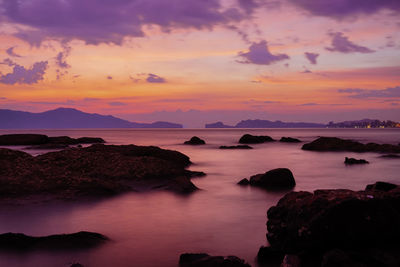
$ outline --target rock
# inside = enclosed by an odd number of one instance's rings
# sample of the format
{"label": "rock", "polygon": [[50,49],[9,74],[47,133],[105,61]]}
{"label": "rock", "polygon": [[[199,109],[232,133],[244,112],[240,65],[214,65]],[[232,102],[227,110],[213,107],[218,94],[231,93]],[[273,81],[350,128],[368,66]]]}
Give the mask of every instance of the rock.
{"label": "rock", "polygon": [[61,149],[64,149],[69,147],[69,145],[64,144],[50,143],[46,143],[46,144],[31,146],[25,148],[25,149],[34,150],[34,149],[41,150]]}
{"label": "rock", "polygon": [[180,254],[179,266],[182,267],[251,267],[245,261],[235,256],[229,256],[225,257],[221,256],[211,256],[207,254],[203,253],[193,254],[190,253]]}
{"label": "rock", "polygon": [[241,185],[249,185],[250,183],[248,179],[246,178],[245,178],[241,180],[236,184]]}
{"label": "rock", "polygon": [[345,157],[345,159],[344,163],[347,165],[362,164],[369,164],[369,162],[364,159],[358,159]]}
{"label": "rock", "polygon": [[393,189],[396,189],[398,186],[394,184],[385,182],[377,181],[379,182],[375,182],[377,183],[367,185],[365,191],[379,191],[388,192]]}
{"label": "rock", "polygon": [[238,145],[234,146],[220,146],[219,149],[254,149],[250,146],[246,145]]}
{"label": "rock", "polygon": [[189,145],[204,145],[205,143],[205,141],[196,136],[193,136],[189,141],[185,141],[184,144]]}
{"label": "rock", "polygon": [[379,157],[383,158],[400,158],[400,155],[396,154],[386,154]]}
{"label": "rock", "polygon": [[0,199],[26,197],[30,195],[48,195],[60,198],[72,198],[88,196],[95,197],[103,197],[133,190],[138,191],[160,189],[165,189],[177,192],[191,192],[197,189],[190,181],[191,177],[205,174],[200,172],[192,172],[185,169],[191,163],[188,157],[180,152],[149,146],[121,145],[122,146],[96,144],[85,148],[74,148],[45,154],[33,157],[26,153],[7,149],[0,149]]}
{"label": "rock", "polygon": [[273,139],[269,136],[254,136],[249,134],[245,134],[240,138],[239,143],[244,144],[257,144],[262,143],[276,141]]}
{"label": "rock", "polygon": [[250,185],[272,190],[277,189],[291,189],[296,185],[295,180],[292,173],[289,169],[285,168],[277,168],[279,169],[274,169],[267,172],[263,174],[258,174],[250,177],[249,181]]}
{"label": "rock", "polygon": [[98,246],[102,244],[108,240],[108,238],[98,233],[82,231],[76,233],[68,234],[54,235],[39,237],[28,236],[24,234],[20,233],[8,233],[0,234],[0,250],[34,250],[38,249],[47,250],[64,250],[92,248]]}
{"label": "rock", "polygon": [[296,138],[288,137],[282,137],[280,140],[280,142],[296,143],[298,143],[302,141]]}
{"label": "rock", "polygon": [[4,146],[13,145],[39,145],[43,144],[48,143],[48,138],[46,135],[36,134],[8,134],[6,135],[0,135],[0,145]]}
{"label": "rock", "polygon": [[300,267],[301,265],[299,256],[295,255],[294,255],[289,254],[285,255],[281,265],[281,267]]}
{"label": "rock", "polygon": [[373,143],[363,144],[355,141],[337,138],[335,137],[321,137],[309,143],[305,144],[302,147],[303,150],[320,151],[339,151],[362,152],[369,152],[392,153],[400,153],[400,146],[398,146],[387,144],[379,144]]}
{"label": "rock", "polygon": [[285,195],[276,206],[270,208],[267,213],[268,217],[267,227],[268,231],[267,237],[272,248],[288,253],[298,253],[302,251],[325,251],[335,248],[344,249],[383,245],[390,246],[398,243],[400,236],[400,188],[397,186],[387,192],[378,190],[372,191],[354,191],[341,189],[335,190],[318,190],[313,193],[305,192],[292,192]]}
{"label": "rock", "polygon": [[72,267],[84,267],[82,264],[78,263],[73,263],[69,266]]}
{"label": "rock", "polygon": [[274,266],[275,265],[279,265],[283,260],[285,255],[282,251],[276,250],[272,249],[274,248],[262,246],[259,250],[257,256],[257,262],[263,265],[270,265]]}
{"label": "rock", "polygon": [[79,144],[94,144],[105,143],[105,140],[101,139],[103,138],[93,137],[79,137],[81,138],[77,138],[76,141]]}

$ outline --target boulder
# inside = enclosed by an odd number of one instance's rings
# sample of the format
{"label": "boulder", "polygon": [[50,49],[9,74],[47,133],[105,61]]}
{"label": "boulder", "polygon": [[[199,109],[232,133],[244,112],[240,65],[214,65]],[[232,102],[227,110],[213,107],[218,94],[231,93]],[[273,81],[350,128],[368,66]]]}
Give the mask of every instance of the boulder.
{"label": "boulder", "polygon": [[48,153],[33,157],[26,153],[7,149],[0,149],[0,199],[7,198],[17,198],[43,194],[61,198],[73,198],[86,196],[97,197],[103,197],[133,190],[138,191],[160,189],[171,190],[177,192],[191,192],[197,189],[189,179],[194,176],[205,175],[201,172],[192,172],[185,169],[191,162],[187,156],[179,152],[151,146],[118,145],[110,145],[97,144],[84,148],[72,148],[60,151]]}
{"label": "boulder", "polygon": [[184,144],[189,145],[204,145],[205,143],[205,141],[196,136],[193,136],[189,141],[185,141]]}
{"label": "boulder", "polygon": [[180,255],[179,266],[182,267],[251,267],[245,261],[235,256],[229,256],[225,257],[221,256],[211,256],[207,254],[203,253],[191,254],[193,253],[186,253]]}
{"label": "boulder", "polygon": [[393,189],[396,189],[398,186],[394,184],[380,181],[377,182],[373,184],[370,184],[366,186],[365,191],[379,191],[388,192]]}
{"label": "boulder", "polygon": [[248,179],[246,178],[245,178],[241,180],[236,184],[241,185],[249,185],[250,183]]}
{"label": "boulder", "polygon": [[7,134],[5,135],[0,135],[0,145],[4,146],[15,145],[39,145],[44,144],[49,142],[49,138],[45,135],[37,134]]}
{"label": "boulder", "polygon": [[68,234],[54,235],[38,237],[29,236],[21,233],[8,233],[0,234],[0,250],[34,250],[38,249],[47,250],[63,250],[92,248],[98,246],[102,244],[108,240],[108,238],[98,233],[82,231],[76,233]]}
{"label": "boulder", "polygon": [[248,134],[245,134],[240,138],[239,143],[244,144],[258,144],[262,143],[276,141],[273,139],[269,136],[256,136]]}
{"label": "boulder", "polygon": [[249,182],[251,186],[255,186],[271,190],[278,189],[291,189],[296,185],[295,180],[292,173],[289,169],[285,168],[278,168],[269,171],[263,174],[258,174],[250,177]]}
{"label": "boulder", "polygon": [[364,159],[358,159],[345,157],[345,159],[344,163],[347,165],[362,164],[369,164],[369,162]]}
{"label": "boulder", "polygon": [[372,143],[364,144],[352,140],[342,139],[334,137],[321,137],[309,143],[305,144],[302,147],[303,150],[320,151],[339,151],[362,152],[369,152],[392,153],[400,153],[400,146],[393,145],[389,144],[380,144]]}
{"label": "boulder", "polygon": [[261,246],[259,250],[257,256],[257,262],[263,266],[265,265],[278,266],[282,263],[283,259],[284,259],[285,253],[279,250],[276,250],[270,247]]}
{"label": "boulder", "polygon": [[288,137],[282,137],[280,140],[280,142],[296,143],[298,143],[302,141],[296,138]]}
{"label": "boulder", "polygon": [[220,146],[219,149],[254,149],[250,146],[246,145],[238,145],[234,146]]}

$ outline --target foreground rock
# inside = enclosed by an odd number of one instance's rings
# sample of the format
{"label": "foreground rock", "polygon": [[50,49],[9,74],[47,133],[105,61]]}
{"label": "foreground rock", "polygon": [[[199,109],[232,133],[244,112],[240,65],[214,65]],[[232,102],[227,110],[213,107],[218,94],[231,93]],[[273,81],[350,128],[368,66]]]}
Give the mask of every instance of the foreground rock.
{"label": "foreground rock", "polygon": [[280,142],[295,143],[299,143],[302,141],[298,139],[297,138],[287,137],[282,137],[280,140]]}
{"label": "foreground rock", "polygon": [[393,145],[387,144],[380,144],[372,143],[364,144],[352,140],[342,139],[334,137],[321,137],[309,143],[304,144],[302,148],[303,150],[320,151],[339,151],[362,152],[368,152],[391,153],[400,153],[400,146]]}
{"label": "foreground rock", "polygon": [[254,149],[250,146],[246,145],[238,145],[234,146],[220,146],[219,149]]}
{"label": "foreground rock", "polygon": [[302,266],[400,266],[400,247],[398,243],[400,236],[400,187],[389,183],[379,182],[369,186],[363,191],[354,191],[341,189],[335,190],[318,190],[313,193],[307,192],[291,192],[282,197],[276,206],[270,208],[267,213],[268,217],[267,227],[268,231],[267,237],[271,247],[266,251],[270,253],[274,252],[281,256],[285,254],[294,254],[300,258]]}
{"label": "foreground rock", "polygon": [[0,145],[4,146],[23,145],[49,145],[49,146],[58,144],[61,145],[70,145],[83,144],[106,143],[102,138],[93,137],[89,137],[73,138],[67,136],[49,137],[47,135],[35,134],[8,134],[6,135],[0,135]]}
{"label": "foreground rock", "polygon": [[239,143],[244,144],[258,144],[267,142],[271,142],[276,141],[269,136],[256,136],[248,134],[245,134],[240,138]]}
{"label": "foreground rock", "polygon": [[189,145],[204,145],[205,143],[205,141],[196,136],[193,136],[189,141],[185,141],[184,144]]}
{"label": "foreground rock", "polygon": [[369,164],[369,162],[364,159],[358,159],[345,157],[345,159],[344,163],[347,165],[362,164]]}
{"label": "foreground rock", "polygon": [[251,176],[249,180],[243,179],[237,183],[240,185],[245,185],[249,184],[252,186],[260,187],[269,190],[278,190],[291,189],[296,185],[295,180],[292,173],[289,169],[285,168],[277,168],[279,169],[274,169],[267,172],[263,174],[259,174]]}
{"label": "foreground rock", "polygon": [[158,189],[165,189],[183,193],[192,192],[197,189],[190,181],[190,177],[203,173],[192,172],[185,169],[191,162],[187,156],[177,151],[166,150],[151,146],[143,146],[127,145],[121,146],[97,144],[86,148],[71,148],[56,152],[52,152],[34,157],[24,152],[7,149],[0,149],[0,199],[21,197],[33,195],[50,195],[60,198],[73,198],[81,196],[102,196],[113,195],[132,190],[138,191]]}
{"label": "foreground rock", "polygon": [[235,256],[229,256],[225,257],[221,256],[211,256],[205,253],[193,254],[190,253],[180,254],[179,266],[182,267],[251,267],[245,261]]}
{"label": "foreground rock", "polygon": [[380,156],[383,158],[394,158],[392,159],[396,158],[400,158],[400,155],[396,154],[387,154]]}
{"label": "foreground rock", "polygon": [[43,250],[62,250],[79,249],[92,248],[100,245],[106,242],[108,238],[98,233],[88,232],[83,231],[75,233],[69,234],[54,235],[39,237],[28,236],[24,234],[18,233],[10,233],[0,234],[0,250],[14,250],[21,251],[42,249]]}

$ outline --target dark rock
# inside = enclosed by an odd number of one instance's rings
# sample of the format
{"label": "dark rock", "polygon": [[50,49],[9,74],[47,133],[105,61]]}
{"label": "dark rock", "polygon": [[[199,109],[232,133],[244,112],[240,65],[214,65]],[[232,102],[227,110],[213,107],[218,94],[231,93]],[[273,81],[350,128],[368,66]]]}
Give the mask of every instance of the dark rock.
{"label": "dark rock", "polygon": [[94,144],[105,143],[105,140],[101,139],[103,138],[93,137],[81,137],[76,139],[78,144]]}
{"label": "dark rock", "polygon": [[323,256],[321,267],[336,267],[340,266],[353,267],[367,267],[364,263],[360,262],[360,259],[355,259],[356,257],[350,253],[338,249],[334,249],[325,253]]}
{"label": "dark rock", "polygon": [[296,143],[298,143],[302,141],[296,138],[288,137],[282,137],[280,140],[280,142]]}
{"label": "dark rock", "polygon": [[374,143],[362,144],[362,143],[350,140],[342,139],[334,137],[321,137],[309,143],[305,144],[302,147],[303,150],[320,151],[339,151],[362,152],[369,152],[392,153],[400,153],[400,146],[398,146],[387,144],[378,144]]}
{"label": "dark rock", "polygon": [[83,231],[75,233],[69,234],[54,235],[39,237],[28,236],[24,234],[20,233],[10,233],[0,234],[0,250],[32,250],[36,249],[53,250],[62,250],[79,249],[92,248],[98,246],[102,244],[108,240],[108,238],[98,233],[88,232]]}
{"label": "dark rock", "polygon": [[275,265],[279,265],[283,260],[285,255],[284,252],[277,250],[272,249],[274,248],[262,246],[259,250],[257,256],[257,262],[262,264]]}
{"label": "dark rock", "polygon": [[204,145],[205,143],[205,141],[196,136],[193,136],[189,141],[185,141],[184,144],[191,145]]}
{"label": "dark rock", "polygon": [[251,267],[245,261],[235,256],[229,256],[225,257],[221,256],[211,256],[207,254],[203,253],[195,254],[186,253],[180,255],[179,266],[182,267]]}
{"label": "dark rock", "polygon": [[344,163],[347,165],[362,164],[369,164],[369,162],[364,159],[358,159],[345,157],[345,159]]}
{"label": "dark rock", "polygon": [[379,157],[386,158],[400,158],[400,155],[396,154],[386,154]]}
{"label": "dark rock", "polygon": [[35,150],[33,149],[42,150],[61,149],[64,149],[69,147],[69,145],[64,144],[50,143],[46,143],[46,144],[31,146],[24,148],[26,149]]}
{"label": "dark rock", "polygon": [[39,145],[43,144],[48,143],[48,138],[46,135],[36,134],[8,134],[6,135],[0,135],[0,145],[6,146],[11,145]]}
{"label": "dark rock", "polygon": [[254,149],[250,146],[246,145],[238,145],[234,146],[220,146],[219,149]]}
{"label": "dark rock", "polygon": [[303,251],[325,251],[335,248],[343,249],[358,248],[369,246],[389,246],[398,243],[400,236],[400,189],[398,186],[388,192],[380,191],[355,191],[339,189],[335,190],[318,190],[313,193],[305,192],[292,192],[285,195],[276,205],[268,210],[268,220],[267,225],[268,231],[267,238],[273,248],[288,253],[297,253]]}
{"label": "dark rock", "polygon": [[273,139],[269,136],[254,136],[249,134],[245,134],[240,138],[239,143],[244,144],[257,144],[262,143],[276,141]]}
{"label": "dark rock", "polygon": [[73,263],[69,266],[72,267],[84,267],[82,264],[78,263]]}
{"label": "dark rock", "polygon": [[375,182],[377,183],[367,185],[365,191],[381,191],[388,192],[393,189],[396,189],[398,186],[394,184],[385,182],[377,181],[379,182]]}
{"label": "dark rock", "polygon": [[263,174],[258,174],[250,177],[250,185],[272,190],[275,189],[291,189],[296,185],[295,180],[292,173],[289,169],[285,168],[277,168],[279,169],[274,169],[267,172]]}
{"label": "dark rock", "polygon": [[300,256],[290,254],[286,254],[288,255],[285,255],[281,265],[279,266],[282,267],[300,267],[301,265],[301,261],[299,257]]}
{"label": "dark rock", "polygon": [[122,146],[97,144],[84,148],[74,148],[45,154],[33,157],[26,153],[7,149],[0,149],[0,199],[21,197],[40,194],[53,195],[59,198],[70,198],[86,196],[93,196],[97,197],[113,195],[132,190],[144,190],[156,188],[171,190],[178,192],[190,192],[198,189],[191,183],[190,178],[196,175],[205,174],[200,172],[192,172],[185,169],[191,162],[188,157],[180,152],[162,149],[157,147],[128,145]]}
{"label": "dark rock", "polygon": [[250,183],[248,179],[246,178],[245,178],[241,180],[236,184],[241,185],[249,185]]}

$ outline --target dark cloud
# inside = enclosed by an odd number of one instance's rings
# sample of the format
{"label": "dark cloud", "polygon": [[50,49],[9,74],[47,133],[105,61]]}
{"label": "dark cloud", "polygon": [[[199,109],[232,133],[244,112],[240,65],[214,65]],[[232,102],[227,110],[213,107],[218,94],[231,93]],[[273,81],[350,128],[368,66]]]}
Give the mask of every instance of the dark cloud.
{"label": "dark cloud", "polygon": [[339,89],[338,92],[341,93],[349,93],[348,97],[353,98],[361,99],[376,98],[400,98],[400,86],[396,86],[398,87],[389,88],[381,90],[358,89],[351,89],[353,88],[347,89]]}
{"label": "dark cloud", "polygon": [[32,84],[36,83],[41,80],[42,80],[48,65],[48,61],[43,61],[41,62],[34,63],[34,64],[31,68],[27,69],[25,67],[15,64],[13,68],[13,72],[4,75],[0,74],[0,83],[6,84],[10,84],[12,85],[17,83],[20,84]]}
{"label": "dark cloud", "polygon": [[339,19],[350,16],[353,16],[359,14],[372,14],[381,10],[385,9],[397,12],[400,12],[400,1],[396,0],[327,0],[323,1],[319,0],[288,0],[295,5],[300,7],[314,15],[321,16],[331,17]]}
{"label": "dark cloud", "polygon": [[300,105],[301,106],[316,106],[321,104],[315,103],[305,103]]}
{"label": "dark cloud", "polygon": [[155,74],[149,73],[147,78],[146,79],[147,82],[150,83],[166,83],[166,82],[165,78],[159,76]]}
{"label": "dark cloud", "polygon": [[137,0],[84,0],[33,0],[29,1],[1,0],[0,5],[0,15],[5,22],[29,26],[29,30],[20,29],[16,36],[34,44],[38,44],[46,38],[56,39],[67,41],[78,39],[90,44],[107,43],[121,44],[125,37],[144,37],[143,26],[148,25],[156,25],[166,32],[175,29],[211,29],[215,26],[241,21],[250,17],[250,15],[261,1],[251,0],[246,1],[242,0],[240,4],[227,8],[221,4],[222,0]]}
{"label": "dark cloud", "polygon": [[332,38],[331,44],[332,46],[331,47],[327,47],[325,48],[326,50],[334,52],[349,53],[359,52],[360,53],[372,53],[376,51],[370,49],[366,47],[355,44],[348,39],[348,37],[344,36],[342,32],[337,32],[335,33],[329,33],[329,34]]}
{"label": "dark cloud", "polygon": [[16,47],[11,47],[7,49],[6,48],[6,52],[9,56],[14,57],[21,57],[21,56],[14,52],[14,48]]}
{"label": "dark cloud", "polygon": [[111,76],[107,76],[108,81],[109,80],[112,80],[114,78]]}
{"label": "dark cloud", "polygon": [[70,68],[71,66],[66,62],[66,58],[69,54],[69,50],[70,52],[69,48],[68,50],[61,52],[58,53],[56,57],[56,65],[61,68]]}
{"label": "dark cloud", "polygon": [[240,61],[237,62],[241,63],[252,64],[265,65],[269,65],[276,62],[283,60],[289,59],[289,56],[285,54],[275,54],[275,55],[270,52],[266,41],[264,40],[261,41],[257,43],[252,43],[250,47],[248,52],[239,52],[239,56],[243,57],[246,60]]}
{"label": "dark cloud", "polygon": [[114,102],[109,102],[108,104],[111,106],[124,106],[128,104],[122,102],[116,101]]}
{"label": "dark cloud", "polygon": [[10,59],[8,58],[4,59],[1,63],[0,61],[0,64],[6,65],[12,67],[12,66],[16,66],[17,64]]}
{"label": "dark cloud", "polygon": [[304,54],[307,59],[308,59],[311,64],[317,64],[317,59],[319,56],[319,54],[318,53],[306,52]]}

